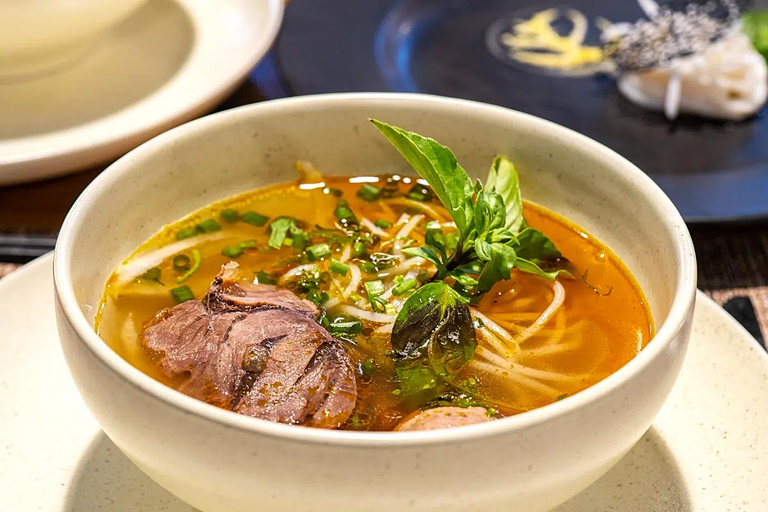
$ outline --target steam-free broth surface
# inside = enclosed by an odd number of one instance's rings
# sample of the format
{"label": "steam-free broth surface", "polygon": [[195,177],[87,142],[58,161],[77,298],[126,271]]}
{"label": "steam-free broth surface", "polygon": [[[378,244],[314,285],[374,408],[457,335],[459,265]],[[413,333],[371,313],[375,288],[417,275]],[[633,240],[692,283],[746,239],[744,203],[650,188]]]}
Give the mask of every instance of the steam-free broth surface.
{"label": "steam-free broth surface", "polygon": [[[189,378],[189,372],[169,375],[159,364],[159,355],[142,344],[142,334],[161,310],[174,307],[180,298],[170,291],[186,286],[197,301],[205,298],[213,281],[227,262],[237,261],[236,282],[275,282],[278,288],[291,290],[323,307],[323,324],[349,355],[357,386],[355,406],[340,428],[358,430],[394,430],[403,419],[421,409],[440,406],[487,407],[489,418],[513,415],[565,398],[603,379],[633,358],[652,338],[653,324],[645,299],[629,272],[612,252],[568,220],[526,201],[522,211],[529,226],[546,234],[563,255],[553,263],[570,272],[553,280],[512,268],[511,279],[496,282],[489,291],[470,299],[469,308],[478,343],[470,359],[454,374],[428,381],[421,390],[406,389],[414,379],[413,367],[397,369],[391,339],[395,317],[413,292],[435,278],[435,265],[401,251],[423,245],[428,227],[447,241],[458,231],[449,214],[426,185],[410,177],[313,177],[303,181],[269,187],[218,203],[164,229],[145,244],[109,279],[96,323],[97,333],[122,357],[148,375],[179,390]],[[340,199],[354,215],[355,229],[367,236],[362,253],[339,215]],[[289,227],[276,250],[273,223],[281,217],[295,219],[296,228]],[[561,285],[565,300],[539,327],[534,324],[557,299]],[[359,284],[350,282],[359,274]]]}

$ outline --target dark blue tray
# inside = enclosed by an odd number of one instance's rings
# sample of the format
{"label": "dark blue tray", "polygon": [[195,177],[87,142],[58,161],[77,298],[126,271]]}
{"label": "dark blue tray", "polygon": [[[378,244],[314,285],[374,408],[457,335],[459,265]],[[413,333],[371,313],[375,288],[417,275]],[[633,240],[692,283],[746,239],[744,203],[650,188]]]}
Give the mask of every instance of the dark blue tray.
{"label": "dark blue tray", "polygon": [[[744,221],[768,219],[768,122],[763,112],[742,123],[723,123],[684,117],[671,124],[659,114],[646,112],[620,97],[611,78],[601,76],[570,78],[548,75],[505,62],[493,53],[493,33],[488,30],[502,19],[524,15],[558,4],[532,0],[291,0],[287,7],[284,26],[271,59],[254,72],[256,81],[268,84],[266,95],[273,97],[349,91],[380,91],[423,92],[487,102],[530,113],[572,128],[611,147],[647,172],[668,193],[688,222]],[[599,15],[614,21],[637,19],[642,14],[634,1],[572,0],[568,3],[592,20]]]}

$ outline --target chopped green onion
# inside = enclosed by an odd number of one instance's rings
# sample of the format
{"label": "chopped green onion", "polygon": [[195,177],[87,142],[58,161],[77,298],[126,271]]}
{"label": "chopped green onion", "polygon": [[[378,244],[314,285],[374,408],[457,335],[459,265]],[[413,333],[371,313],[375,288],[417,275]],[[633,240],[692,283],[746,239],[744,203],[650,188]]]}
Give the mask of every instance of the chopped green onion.
{"label": "chopped green onion", "polygon": [[341,224],[345,227],[352,225],[357,225],[357,220],[354,214],[350,208],[348,203],[346,200],[340,199],[337,204],[337,208],[334,210],[334,214]]}
{"label": "chopped green onion", "polygon": [[400,296],[405,294],[414,289],[418,286],[418,282],[414,279],[409,277],[402,280],[395,285],[391,293],[396,296]]}
{"label": "chopped green onion", "polygon": [[352,255],[355,257],[359,257],[365,254],[366,250],[366,243],[360,240],[356,240],[353,244],[353,248]]}
{"label": "chopped green onion", "polygon": [[175,301],[179,304],[184,302],[190,300],[194,299],[194,295],[189,287],[185,285],[184,285],[171,289],[170,291]]}
{"label": "chopped green onion", "polygon": [[385,291],[384,284],[379,280],[363,283],[366,290],[367,297],[371,305],[374,312],[379,312],[384,310],[386,304],[380,297]]}
{"label": "chopped green onion", "polygon": [[314,261],[319,260],[332,254],[330,247],[327,243],[322,243],[307,247],[306,251],[310,261]]}
{"label": "chopped green onion", "polygon": [[289,232],[293,241],[293,247],[295,252],[300,252],[304,250],[310,243],[311,239],[307,233],[300,228],[296,226],[289,227]]}
{"label": "chopped green onion", "polygon": [[241,241],[235,246],[239,249],[245,250],[255,248],[258,246],[258,242],[255,240],[248,240],[244,241]]}
{"label": "chopped green onion", "polygon": [[195,229],[200,233],[209,233],[221,230],[221,226],[216,220],[212,219],[206,219],[196,225]]}
{"label": "chopped green onion", "polygon": [[140,276],[140,279],[145,280],[149,280],[154,281],[164,286],[165,285],[161,282],[162,270],[158,267],[154,267],[149,269]]}
{"label": "chopped green onion", "polygon": [[185,281],[190,277],[198,270],[200,266],[202,261],[202,257],[200,251],[197,249],[192,249],[193,262],[192,266],[185,274],[181,276],[176,280],[177,284],[180,284]]}
{"label": "chopped green onion", "polygon": [[338,319],[329,324],[329,329],[332,334],[351,334],[353,335],[362,333],[362,326],[361,322],[356,320],[344,321],[338,321]]}
{"label": "chopped green onion", "polygon": [[339,189],[330,187],[326,187],[323,189],[323,193],[327,195],[329,194],[333,195],[337,197],[341,197],[344,193]]}
{"label": "chopped green onion", "polygon": [[269,284],[274,285],[277,281],[264,271],[261,270],[256,273],[257,284]]}
{"label": "chopped green onion", "polygon": [[269,219],[269,217],[260,214],[253,211],[247,211],[240,216],[241,220],[249,224],[259,227],[264,226]]}
{"label": "chopped green onion", "polygon": [[432,197],[432,191],[428,187],[418,184],[416,184],[411,188],[406,197],[413,200],[422,202],[426,201],[430,201]]}
{"label": "chopped green onion", "polygon": [[367,261],[363,262],[359,265],[359,266],[361,270],[367,273],[376,273],[377,271],[376,267],[372,262]]}
{"label": "chopped green onion", "polygon": [[377,199],[380,193],[380,189],[368,183],[364,183],[357,193],[357,196],[363,199],[363,200],[371,202]]}
{"label": "chopped green onion", "polygon": [[188,227],[182,229],[178,231],[176,235],[176,239],[179,240],[187,239],[193,237],[197,235],[197,231],[192,227]]}
{"label": "chopped green onion", "polygon": [[241,249],[235,246],[227,246],[222,249],[221,254],[228,258],[232,259],[236,259],[240,257],[243,253],[243,249]]}
{"label": "chopped green onion", "polygon": [[239,214],[237,210],[231,209],[225,209],[220,212],[220,216],[225,222],[230,223],[236,223],[240,218]]}
{"label": "chopped green onion", "polygon": [[353,301],[357,302],[361,300],[363,298],[356,293],[354,292],[349,295],[349,298]]}
{"label": "chopped green onion", "polygon": [[188,270],[191,266],[191,261],[189,257],[183,254],[178,254],[173,259],[173,266],[176,271],[180,272],[184,272]]}
{"label": "chopped green onion", "polygon": [[294,244],[294,240],[291,238],[285,238],[282,245],[285,246],[293,246]]}
{"label": "chopped green onion", "polygon": [[330,271],[343,276],[346,276],[349,270],[349,266],[339,261],[332,259],[329,267]]}
{"label": "chopped green onion", "polygon": [[374,224],[378,227],[382,228],[383,229],[387,229],[391,227],[392,223],[382,219],[378,219],[380,220],[376,220]]}

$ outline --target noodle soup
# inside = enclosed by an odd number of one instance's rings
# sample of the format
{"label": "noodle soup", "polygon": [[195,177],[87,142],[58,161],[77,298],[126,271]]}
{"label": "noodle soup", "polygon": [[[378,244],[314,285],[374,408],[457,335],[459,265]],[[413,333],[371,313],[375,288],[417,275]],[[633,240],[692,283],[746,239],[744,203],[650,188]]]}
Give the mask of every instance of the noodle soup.
{"label": "noodle soup", "polygon": [[[144,373],[191,396],[243,414],[284,423],[353,430],[407,430],[441,428],[483,422],[523,412],[569,397],[610,375],[642,350],[653,336],[653,322],[643,294],[622,262],[607,248],[573,223],[539,206],[520,200],[515,168],[507,159],[496,159],[484,188],[476,184],[451,195],[446,184],[464,171],[448,158],[440,182],[417,162],[414,166],[424,178],[405,176],[323,176],[306,163],[296,164],[302,179],[250,192],[212,205],[160,230],[117,269],[107,284],[96,325],[99,335],[120,355]],[[408,143],[396,137],[405,134],[428,154],[443,151],[430,139],[380,128],[411,162]],[[436,146],[424,150],[424,140]]]}

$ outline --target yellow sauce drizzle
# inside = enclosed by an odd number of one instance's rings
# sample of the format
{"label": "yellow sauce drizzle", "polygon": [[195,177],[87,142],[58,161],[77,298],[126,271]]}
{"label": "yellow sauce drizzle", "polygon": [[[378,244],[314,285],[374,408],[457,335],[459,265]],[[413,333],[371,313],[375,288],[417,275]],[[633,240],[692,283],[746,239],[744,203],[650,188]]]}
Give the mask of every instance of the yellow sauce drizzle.
{"label": "yellow sauce drizzle", "polygon": [[573,28],[569,34],[562,36],[551,25],[563,15],[559,10],[554,8],[539,12],[527,20],[518,20],[512,27],[512,31],[502,35],[501,42],[508,48],[510,57],[517,61],[528,65],[560,71],[569,74],[586,74],[596,71],[595,67],[607,61],[601,47],[584,45],[584,40],[587,34],[588,24],[586,17],[576,10],[568,10],[564,15],[573,23]]}

